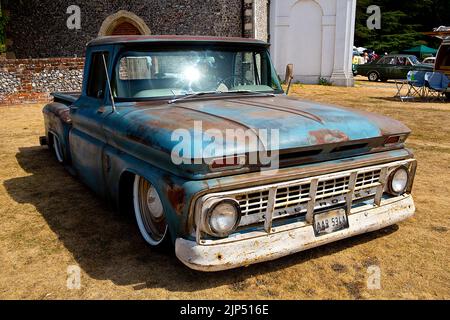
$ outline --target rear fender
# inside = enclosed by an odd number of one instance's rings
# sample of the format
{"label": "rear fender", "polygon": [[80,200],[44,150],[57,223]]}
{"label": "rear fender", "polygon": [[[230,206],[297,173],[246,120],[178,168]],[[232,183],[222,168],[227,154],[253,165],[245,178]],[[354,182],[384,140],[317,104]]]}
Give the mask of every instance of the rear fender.
{"label": "rear fender", "polygon": [[72,126],[69,111],[70,113],[70,108],[66,105],[59,103],[54,102],[45,106],[43,110],[45,126],[45,131],[49,148],[52,149],[53,147],[53,139],[52,135],[57,135],[59,139],[64,156],[65,162],[70,163],[71,157],[69,139],[69,132]]}

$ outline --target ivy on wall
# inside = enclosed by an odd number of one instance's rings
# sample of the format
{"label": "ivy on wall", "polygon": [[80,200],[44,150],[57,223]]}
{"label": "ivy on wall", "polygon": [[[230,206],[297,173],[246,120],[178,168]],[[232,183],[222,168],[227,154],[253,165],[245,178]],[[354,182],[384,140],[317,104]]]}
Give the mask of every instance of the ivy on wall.
{"label": "ivy on wall", "polygon": [[6,25],[8,21],[8,17],[4,14],[0,3],[0,53],[2,53],[6,51]]}

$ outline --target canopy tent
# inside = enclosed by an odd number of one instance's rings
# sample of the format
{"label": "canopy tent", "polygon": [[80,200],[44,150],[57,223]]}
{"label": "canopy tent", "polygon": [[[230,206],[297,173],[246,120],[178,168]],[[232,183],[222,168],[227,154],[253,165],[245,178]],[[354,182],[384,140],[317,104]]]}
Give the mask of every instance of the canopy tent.
{"label": "canopy tent", "polygon": [[431,48],[424,45],[420,45],[406,50],[403,50],[403,54],[404,53],[414,54],[419,57],[423,57],[425,55],[433,55],[437,53],[437,49]]}

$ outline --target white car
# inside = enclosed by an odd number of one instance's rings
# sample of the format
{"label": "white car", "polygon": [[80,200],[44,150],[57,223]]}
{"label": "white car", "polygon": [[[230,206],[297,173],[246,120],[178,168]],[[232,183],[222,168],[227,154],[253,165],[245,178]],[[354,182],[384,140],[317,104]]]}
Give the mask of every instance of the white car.
{"label": "white car", "polygon": [[436,57],[428,57],[424,59],[422,63],[426,64],[430,64],[434,65],[436,61]]}

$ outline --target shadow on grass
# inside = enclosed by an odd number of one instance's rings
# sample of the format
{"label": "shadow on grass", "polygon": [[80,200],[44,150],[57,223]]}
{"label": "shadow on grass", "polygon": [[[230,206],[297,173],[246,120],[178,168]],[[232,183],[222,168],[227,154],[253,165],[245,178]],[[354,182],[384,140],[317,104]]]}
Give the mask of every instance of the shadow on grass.
{"label": "shadow on grass", "polygon": [[417,97],[404,99],[404,101],[401,101],[399,97],[395,97],[393,96],[391,97],[370,97],[370,99],[383,100],[383,101],[394,102],[401,102],[426,104],[427,103],[440,103],[444,104],[449,102],[449,100],[444,100],[444,101],[437,99],[429,99]]}
{"label": "shadow on grass", "polygon": [[[201,273],[189,269],[180,263],[173,253],[164,253],[158,252],[147,246],[140,237],[132,217],[122,216],[114,213],[105,202],[100,199],[64,170],[56,161],[47,149],[39,147],[20,148],[16,156],[19,165],[31,175],[5,181],[4,186],[11,197],[18,203],[34,205],[50,227],[74,258],[73,264],[78,264],[90,277],[100,280],[110,280],[118,286],[131,285],[137,290],[148,288],[164,288],[170,291],[178,291],[191,292],[226,285],[233,285],[241,282],[250,277],[260,275],[335,253],[397,231],[397,226],[355,237],[272,261],[233,270],[216,273]],[[67,265],[61,265],[62,270],[66,270]]]}

